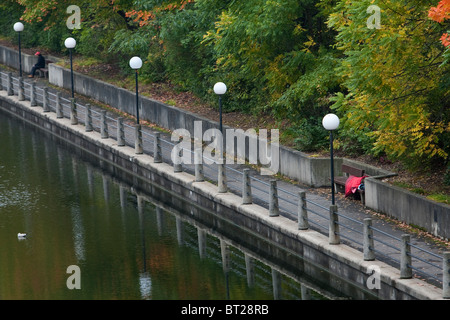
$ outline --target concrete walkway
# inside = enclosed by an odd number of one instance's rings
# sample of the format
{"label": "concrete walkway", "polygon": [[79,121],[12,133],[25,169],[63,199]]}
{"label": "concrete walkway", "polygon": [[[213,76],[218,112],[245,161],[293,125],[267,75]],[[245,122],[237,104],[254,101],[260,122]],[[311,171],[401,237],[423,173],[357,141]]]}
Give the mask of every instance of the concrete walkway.
{"label": "concrete walkway", "polygon": [[[399,265],[400,257],[401,238],[403,234],[409,233],[411,237],[413,275],[442,288],[442,253],[449,250],[449,248],[414,232],[408,232],[400,228],[398,223],[389,221],[364,208],[359,201],[344,198],[341,194],[337,194],[336,199],[339,216],[341,242],[361,251],[361,259],[363,259],[362,249],[363,237],[362,221],[366,218],[372,218],[374,231],[376,259],[396,267]],[[285,180],[277,180],[280,214],[297,221],[299,191],[306,191],[309,227],[328,236],[328,228],[329,207],[331,203],[331,192],[311,188]],[[259,175],[256,170],[251,169],[251,182],[253,202],[265,207],[269,207],[268,201],[269,197],[270,181],[275,177]],[[243,168],[251,168],[244,165],[227,165],[226,169],[227,185],[229,191],[241,196],[243,181]],[[145,153],[153,155],[153,138],[156,131],[143,125],[143,147]],[[35,82],[37,87],[47,86],[50,93],[55,94],[60,91],[61,97],[68,99],[71,94],[65,90],[48,87],[48,80],[37,78],[32,79],[24,78],[25,83]],[[163,162],[171,163],[170,154],[173,144],[170,140],[170,134],[161,133]],[[204,175],[206,180],[216,183],[218,175],[217,164],[209,165],[204,164]],[[112,112],[107,112],[110,137],[116,138],[116,119],[120,116]],[[101,106],[85,97],[76,95],[77,103],[83,105],[90,104],[94,113],[100,114]],[[131,130],[126,136],[126,143],[134,147],[134,135]],[[194,174],[194,165],[183,165],[183,171]],[[99,131],[100,124],[98,119],[93,115],[94,130]],[[134,120],[123,120],[126,126],[131,128],[134,124]],[[79,113],[80,123],[84,123],[84,115]],[[9,72],[5,68],[0,68],[1,72]],[[18,74],[13,72],[13,77],[18,77]]]}

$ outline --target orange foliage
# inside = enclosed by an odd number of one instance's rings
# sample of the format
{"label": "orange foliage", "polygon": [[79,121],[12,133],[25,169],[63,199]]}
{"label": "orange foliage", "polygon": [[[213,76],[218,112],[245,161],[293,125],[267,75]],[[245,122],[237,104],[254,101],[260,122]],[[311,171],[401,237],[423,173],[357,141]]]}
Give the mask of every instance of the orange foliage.
{"label": "orange foliage", "polygon": [[[441,0],[436,7],[432,7],[429,11],[429,12],[428,16],[433,20],[438,22],[441,23],[445,20],[450,19],[450,0]],[[450,36],[446,33],[444,33],[440,39],[442,43],[445,47],[449,47],[450,45]]]}
{"label": "orange foliage", "polygon": [[164,11],[171,11],[176,9],[180,10],[180,11],[184,9],[187,4],[195,2],[195,0],[184,0],[180,1],[175,1],[166,5],[159,7],[152,11],[138,10],[140,11],[134,10],[126,12],[126,16],[133,18],[133,22],[139,23],[139,26],[143,26],[148,25],[151,20],[155,19],[157,13]]}
{"label": "orange foliage", "polygon": [[141,27],[148,24],[149,22],[149,20],[151,20],[155,18],[155,14],[152,12],[145,11],[141,10],[137,11],[135,10],[131,10],[133,11],[126,12],[126,17],[133,17],[133,21],[135,22],[139,22],[139,24]]}
{"label": "orange foliage", "polygon": [[442,43],[445,47],[449,47],[450,45],[450,35],[446,33],[444,33],[440,39]]}
{"label": "orange foliage", "polygon": [[440,23],[447,19],[450,19],[450,0],[441,0],[437,6],[438,7],[432,7],[429,11],[429,15],[428,15],[431,19]]}

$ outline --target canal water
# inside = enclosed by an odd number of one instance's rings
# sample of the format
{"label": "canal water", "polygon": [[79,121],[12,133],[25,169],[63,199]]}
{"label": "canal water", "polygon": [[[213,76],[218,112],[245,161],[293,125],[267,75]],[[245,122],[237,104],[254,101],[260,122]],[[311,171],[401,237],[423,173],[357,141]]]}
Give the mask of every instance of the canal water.
{"label": "canal water", "polygon": [[[284,270],[282,260],[278,266],[254,253],[246,251],[237,244],[231,245],[220,235],[189,220],[189,215],[170,210],[166,205],[162,207],[152,202],[152,197],[141,194],[134,187],[119,180],[112,174],[81,157],[55,138],[23,122],[0,113],[0,299],[163,299],[167,300],[196,299],[208,300],[227,299],[267,300],[276,299],[326,299],[341,296],[333,290],[315,289],[314,280],[309,279],[308,286]],[[18,239],[18,233],[26,233],[26,239]]]}

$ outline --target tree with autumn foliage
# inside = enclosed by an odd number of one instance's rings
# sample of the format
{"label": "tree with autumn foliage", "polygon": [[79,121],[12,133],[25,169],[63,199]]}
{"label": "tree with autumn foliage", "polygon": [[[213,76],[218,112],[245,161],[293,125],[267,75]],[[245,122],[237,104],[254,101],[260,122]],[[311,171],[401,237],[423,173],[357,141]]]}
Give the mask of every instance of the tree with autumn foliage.
{"label": "tree with autumn foliage", "polygon": [[142,74],[152,81],[159,81],[169,79],[183,90],[189,90],[200,96],[205,95],[204,91],[205,85],[204,81],[206,77],[201,76],[212,62],[209,50],[200,44],[204,33],[214,24],[215,15],[219,12],[213,7],[207,10],[202,9],[202,2],[208,1],[178,0],[135,0],[131,10],[126,12],[126,16],[129,20],[129,27],[121,30],[116,33],[109,50],[116,53],[137,54],[145,58],[145,63],[142,69]]}
{"label": "tree with autumn foliage", "polygon": [[[432,7],[429,11],[428,16],[433,20],[439,23],[444,23],[445,20],[450,20],[450,0],[441,0],[436,7]],[[448,63],[450,59],[450,31],[448,31],[442,35],[440,39],[443,46],[447,48],[446,52],[444,54],[445,59],[444,63]]]}
{"label": "tree with autumn foliage", "polygon": [[374,1],[358,1],[342,0],[336,5],[329,19],[329,25],[338,32],[337,45],[345,55],[338,70],[338,74],[343,78],[346,90],[336,96],[334,109],[342,116],[343,132],[356,141],[363,136],[369,138],[368,151],[375,154],[386,153],[391,159],[399,159],[413,165],[422,166],[432,160],[440,160],[448,161],[450,150],[450,95],[449,66],[442,66],[445,48],[437,40],[445,27],[433,23],[428,17],[428,11],[434,1],[412,0],[405,1],[389,0],[381,2],[381,29],[369,29],[366,24],[368,17],[366,10]]}
{"label": "tree with autumn foliage", "polygon": [[[0,24],[6,27],[1,31],[5,35],[12,36],[9,25],[20,20],[25,24],[23,40],[25,46],[36,46],[55,51],[64,51],[64,41],[69,35],[78,39],[76,51],[83,54],[92,55],[103,58],[108,57],[107,53],[115,33],[119,30],[127,27],[127,19],[124,12],[129,9],[130,2],[125,0],[98,0],[94,1],[86,0],[7,0],[0,5],[0,9],[11,14],[0,17]],[[65,10],[74,3],[81,9],[81,29],[69,30],[66,25],[66,21],[71,15]]]}
{"label": "tree with autumn foliage", "polygon": [[[342,0],[131,0],[3,0],[0,4],[0,33],[16,40],[12,25],[19,19],[25,22],[24,44],[65,52],[64,40],[68,35],[77,38],[76,53],[121,65],[124,74],[131,74],[128,64],[130,56],[139,55],[144,59],[144,65],[139,74],[143,81],[169,81],[182,90],[189,90],[205,100],[216,101],[211,87],[218,81],[224,81],[229,89],[224,106],[225,111],[237,110],[255,114],[266,113],[290,125],[283,130],[283,136],[291,136],[300,150],[309,151],[328,145],[327,136],[321,125],[321,118],[333,108],[343,120],[335,144],[341,150],[383,155],[417,165],[447,160],[450,153],[449,63],[449,0],[364,0],[360,1]],[[82,19],[81,29],[68,30],[65,24],[67,17],[66,9],[71,3],[80,6]],[[369,30],[367,7],[377,4],[381,10],[381,27]]]}

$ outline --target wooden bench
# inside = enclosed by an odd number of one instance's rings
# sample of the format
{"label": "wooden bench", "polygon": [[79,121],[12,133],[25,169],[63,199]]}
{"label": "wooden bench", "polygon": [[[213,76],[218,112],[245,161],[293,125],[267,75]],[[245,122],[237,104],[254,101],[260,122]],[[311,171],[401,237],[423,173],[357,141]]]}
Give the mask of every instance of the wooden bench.
{"label": "wooden bench", "polygon": [[[343,176],[339,176],[334,178],[334,183],[335,191],[337,192],[342,191],[340,192],[345,192],[345,187],[347,179],[351,176],[358,177],[360,177],[367,176],[364,169],[361,169],[357,168],[347,165],[343,164],[341,168],[341,169],[344,174]],[[362,190],[358,189],[358,193],[362,202],[363,205],[365,205],[365,197],[364,190]]]}
{"label": "wooden bench", "polygon": [[48,64],[52,63],[54,62],[50,60],[46,60],[45,63],[46,63],[46,67],[44,68],[40,68],[36,70],[39,74],[40,77],[43,78],[48,78]]}

